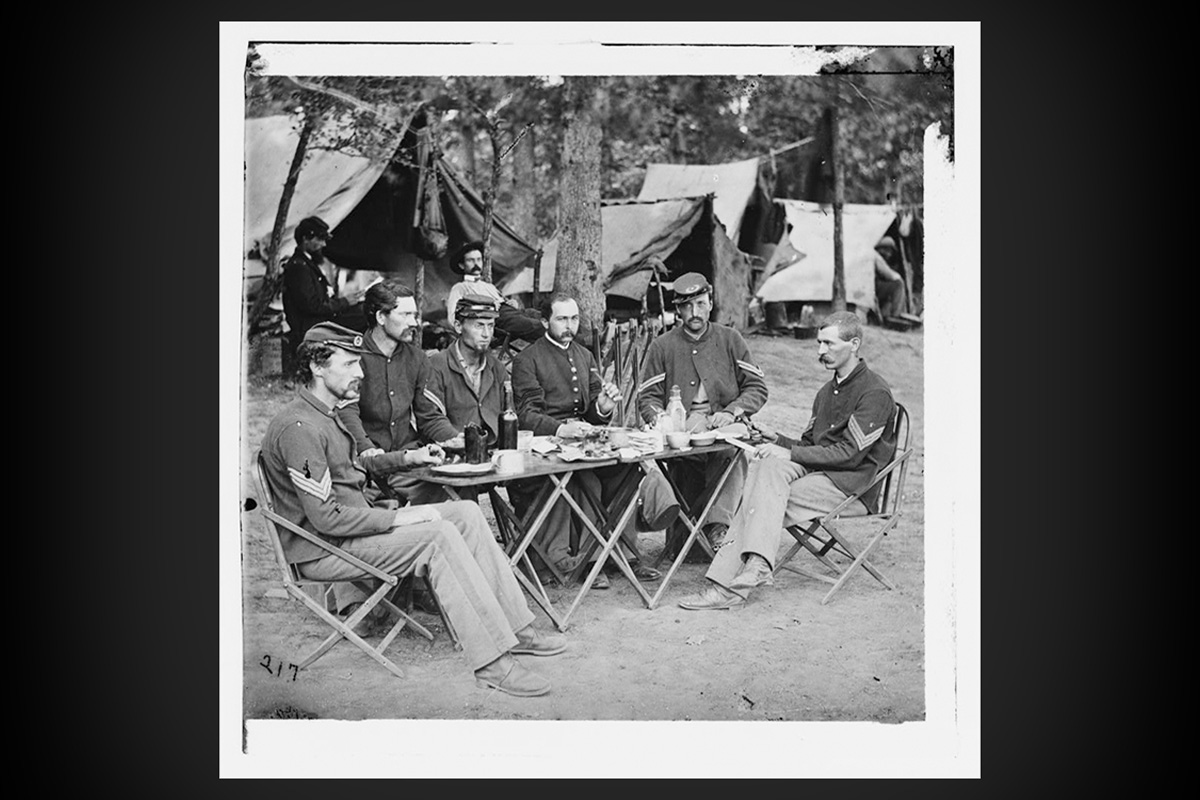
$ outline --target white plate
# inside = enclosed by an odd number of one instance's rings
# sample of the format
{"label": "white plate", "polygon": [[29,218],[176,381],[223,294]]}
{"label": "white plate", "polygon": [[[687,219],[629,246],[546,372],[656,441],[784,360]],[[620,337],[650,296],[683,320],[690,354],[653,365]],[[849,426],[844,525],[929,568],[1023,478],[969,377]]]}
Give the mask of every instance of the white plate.
{"label": "white plate", "polygon": [[481,474],[493,471],[495,468],[495,464],[489,463],[476,464],[460,463],[438,465],[431,467],[431,471],[443,474],[456,475]]}
{"label": "white plate", "polygon": [[593,456],[563,452],[559,452],[558,456],[561,460],[568,463],[581,462],[595,462],[612,460],[618,457],[616,452],[600,456]]}

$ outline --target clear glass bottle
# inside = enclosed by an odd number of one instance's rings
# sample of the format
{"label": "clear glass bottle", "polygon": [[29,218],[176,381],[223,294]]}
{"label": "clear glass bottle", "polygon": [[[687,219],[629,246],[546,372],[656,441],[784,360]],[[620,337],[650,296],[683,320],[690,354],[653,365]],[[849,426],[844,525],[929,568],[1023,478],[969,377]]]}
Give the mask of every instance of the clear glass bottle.
{"label": "clear glass bottle", "polygon": [[670,419],[670,430],[680,432],[686,431],[686,413],[681,398],[681,392],[678,385],[673,385],[670,391],[669,399],[666,408],[667,415]]}
{"label": "clear glass bottle", "polygon": [[505,407],[499,421],[498,443],[497,448],[503,450],[517,450],[518,430],[518,417],[513,405],[513,394],[511,382],[507,380],[504,384]]}

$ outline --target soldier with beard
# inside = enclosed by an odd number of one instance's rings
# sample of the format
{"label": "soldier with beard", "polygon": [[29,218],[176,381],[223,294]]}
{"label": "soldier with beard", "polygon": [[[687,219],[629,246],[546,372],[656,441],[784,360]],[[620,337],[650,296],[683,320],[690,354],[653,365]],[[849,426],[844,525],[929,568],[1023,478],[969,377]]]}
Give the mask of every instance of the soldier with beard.
{"label": "soldier with beard", "polygon": [[447,449],[458,450],[464,448],[464,428],[472,422],[487,431],[489,444],[494,444],[499,434],[499,419],[503,410],[504,386],[508,376],[505,367],[490,353],[498,313],[489,298],[483,295],[466,295],[458,300],[454,317],[454,327],[459,338],[446,349],[431,355],[429,378],[423,390],[425,397],[437,407],[438,414],[435,419],[423,425],[419,431],[425,439],[438,443]]}
{"label": "soldier with beard", "polygon": [[[272,419],[262,442],[266,478],[282,517],[322,537],[356,557],[393,575],[425,574],[460,642],[479,686],[525,697],[543,695],[551,689],[548,681],[520,664],[513,655],[552,656],[567,649],[564,637],[538,631],[504,553],[497,544],[478,505],[467,500],[395,509],[395,503],[372,504],[363,493],[368,474],[354,457],[354,438],[333,409],[357,398],[363,371],[364,336],[332,323],[319,323],[308,330],[297,352],[298,396]],[[284,530],[279,535],[286,557],[306,577],[316,580],[343,581],[363,576],[355,566]],[[412,451],[412,463],[441,463],[440,453],[432,449]]]}
{"label": "soldier with beard", "polygon": [[309,217],[300,221],[295,228],[296,249],[284,265],[283,280],[283,305],[288,327],[288,351],[285,355],[285,364],[289,364],[292,356],[308,329],[318,322],[331,321],[358,331],[364,330],[366,322],[362,315],[362,292],[356,292],[347,297],[339,297],[321,268],[325,260],[323,252],[331,236],[329,227],[320,217]]}
{"label": "soldier with beard", "polygon": [[[604,383],[594,370],[595,364],[590,350],[576,340],[580,322],[578,303],[566,294],[556,293],[542,304],[544,335],[519,353],[512,362],[513,391],[521,428],[532,430],[535,435],[553,435],[569,439],[583,438],[593,425],[609,425],[620,391],[614,383]],[[667,479],[657,470],[651,470],[643,479],[639,490],[642,503],[638,525],[646,530],[659,530],[671,524],[680,511]],[[570,554],[572,514],[565,500],[559,500],[537,536],[547,555],[561,571],[572,571],[583,558],[582,553]],[[590,483],[604,502],[609,502],[608,491],[618,485],[624,472],[637,467],[621,465],[577,472],[568,488],[575,489],[574,483]],[[546,478],[510,484],[510,495],[519,514]],[[657,570],[634,562],[634,570],[640,580],[655,580],[661,577]],[[592,588],[608,588],[609,582],[601,571]],[[628,539],[636,538],[636,531],[632,527],[621,534]]]}

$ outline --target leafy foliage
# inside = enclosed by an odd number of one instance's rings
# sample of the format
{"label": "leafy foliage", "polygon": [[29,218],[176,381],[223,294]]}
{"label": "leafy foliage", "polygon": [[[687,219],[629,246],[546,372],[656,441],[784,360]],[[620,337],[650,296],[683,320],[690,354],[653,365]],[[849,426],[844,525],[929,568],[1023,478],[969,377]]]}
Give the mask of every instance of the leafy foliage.
{"label": "leafy foliage", "polygon": [[[605,79],[600,192],[605,199],[637,196],[647,163],[718,163],[763,156],[814,135],[822,112],[831,105],[838,108],[840,153],[847,202],[885,202],[891,195],[904,204],[923,202],[923,138],[926,127],[939,121],[953,151],[953,52],[950,48],[877,48],[866,59],[838,64],[817,76],[610,76]],[[537,234],[546,238],[557,228],[564,121],[562,80],[533,76],[370,77],[332,76],[297,79],[322,91],[306,90],[290,78],[259,76],[254,51],[247,58],[246,109],[248,117],[279,113],[304,106],[306,113],[320,113],[328,121],[312,146],[371,152],[379,143],[362,132],[402,124],[422,103],[439,149],[464,173],[473,160],[476,173],[469,176],[480,191],[488,190],[493,163],[528,125],[535,133],[535,172],[532,182],[537,198]],[[776,197],[799,197],[815,151],[811,144],[786,150],[772,158]],[[502,179],[495,201],[501,216],[513,204],[512,158],[502,158]],[[490,129],[502,151],[495,154]],[[339,95],[356,99],[358,105],[339,99]]]}

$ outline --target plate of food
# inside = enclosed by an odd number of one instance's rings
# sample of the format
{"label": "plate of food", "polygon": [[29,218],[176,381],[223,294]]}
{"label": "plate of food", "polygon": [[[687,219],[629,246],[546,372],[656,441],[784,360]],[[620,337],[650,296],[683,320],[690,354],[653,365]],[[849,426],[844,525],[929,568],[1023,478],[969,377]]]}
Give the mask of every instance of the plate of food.
{"label": "plate of food", "polygon": [[477,464],[473,464],[462,462],[448,463],[431,467],[431,471],[441,474],[452,475],[470,475],[487,473],[495,470],[495,464],[488,462]]}
{"label": "plate of food", "polygon": [[580,445],[562,444],[560,448],[559,458],[566,462],[584,461],[589,462],[609,460],[618,458],[618,451],[613,448],[606,443],[596,442],[587,442]]}

